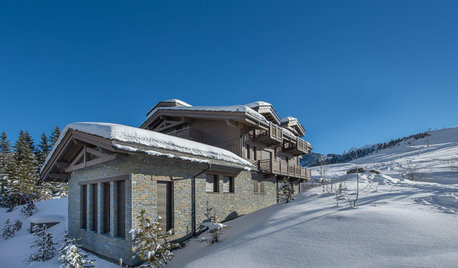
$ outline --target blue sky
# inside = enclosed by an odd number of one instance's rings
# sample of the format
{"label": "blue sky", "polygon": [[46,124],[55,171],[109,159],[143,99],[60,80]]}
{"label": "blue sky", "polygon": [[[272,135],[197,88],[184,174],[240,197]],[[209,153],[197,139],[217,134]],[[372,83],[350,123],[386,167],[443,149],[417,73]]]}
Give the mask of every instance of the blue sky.
{"label": "blue sky", "polygon": [[78,121],[112,122],[138,126],[144,121],[146,112],[161,99],[178,98],[194,105],[220,105],[241,104],[262,100],[272,103],[281,116],[297,116],[307,131],[305,138],[313,144],[316,152],[340,152],[351,147],[384,141],[424,130],[458,125],[458,1],[1,1],[0,6],[0,128],[14,140],[20,129],[29,130],[37,140],[42,132],[50,132],[55,125],[64,126],[68,123]]}

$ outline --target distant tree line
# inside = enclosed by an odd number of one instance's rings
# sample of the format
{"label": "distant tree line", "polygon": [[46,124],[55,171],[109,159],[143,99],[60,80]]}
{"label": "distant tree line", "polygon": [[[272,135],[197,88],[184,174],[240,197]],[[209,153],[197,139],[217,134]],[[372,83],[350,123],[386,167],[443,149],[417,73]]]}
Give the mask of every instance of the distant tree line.
{"label": "distant tree line", "polygon": [[31,200],[40,200],[66,196],[67,192],[67,186],[65,183],[49,182],[41,182],[39,179],[39,172],[47,156],[56,142],[60,134],[60,129],[57,125],[48,137],[44,132],[40,137],[40,141],[36,146],[31,135],[26,131],[21,130],[18,135],[16,142],[13,147],[6,133],[2,132],[0,139],[0,206],[8,207],[12,210],[15,206],[25,204]]}
{"label": "distant tree line", "polygon": [[375,144],[370,146],[365,146],[361,148],[353,149],[343,153],[344,154],[331,154],[325,155],[318,153],[310,153],[302,157],[301,162],[303,166],[311,167],[315,166],[331,164],[342,163],[348,162],[354,160],[355,156],[359,157],[363,157],[377,151],[398,146],[400,143],[405,142],[412,143],[410,142],[432,135],[428,132],[423,132],[400,138],[391,140],[388,142]]}

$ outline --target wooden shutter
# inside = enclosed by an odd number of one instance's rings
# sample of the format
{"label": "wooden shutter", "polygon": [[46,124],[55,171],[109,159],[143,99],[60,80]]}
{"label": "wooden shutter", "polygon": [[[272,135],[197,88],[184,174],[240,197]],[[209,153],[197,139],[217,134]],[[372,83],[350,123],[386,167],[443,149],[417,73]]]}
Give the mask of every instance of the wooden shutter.
{"label": "wooden shutter", "polygon": [[260,181],[260,193],[264,194],[265,192],[265,181]]}
{"label": "wooden shutter", "polygon": [[116,217],[117,221],[117,236],[120,237],[125,237],[125,180],[121,180],[116,183],[117,193],[117,197],[116,202],[117,200],[117,213]]}
{"label": "wooden shutter", "polygon": [[171,186],[171,182],[157,181],[157,215],[161,217],[160,224],[161,229],[165,232],[172,228],[172,213]]}

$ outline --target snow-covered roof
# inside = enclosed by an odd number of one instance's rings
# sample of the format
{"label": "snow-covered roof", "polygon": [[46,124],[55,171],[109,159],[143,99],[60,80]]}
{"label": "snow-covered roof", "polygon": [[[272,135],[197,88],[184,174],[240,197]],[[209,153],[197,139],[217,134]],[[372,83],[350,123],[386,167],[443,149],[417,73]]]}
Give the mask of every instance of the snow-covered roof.
{"label": "snow-covered roof", "polygon": [[52,150],[48,156],[43,166],[42,171],[67,132],[71,129],[113,140],[134,144],[142,145],[151,149],[160,149],[182,153],[210,159],[219,160],[241,165],[252,167],[251,163],[231,152],[227,150],[217,147],[169,135],[157,132],[119,124],[109,123],[87,122],[79,122],[67,125],[62,132]]}
{"label": "snow-covered roof", "polygon": [[169,103],[174,103],[185,107],[189,107],[193,106],[181,100],[177,99],[167,99],[169,100],[162,101],[160,102]]}
{"label": "snow-covered roof", "polygon": [[280,121],[282,124],[285,123],[292,121],[297,121],[297,118],[289,116],[282,118]]}
{"label": "snow-covered roof", "polygon": [[173,110],[194,111],[208,111],[231,112],[243,112],[258,120],[268,123],[268,120],[263,116],[259,113],[245,105],[233,105],[229,106],[203,106],[181,107],[158,107],[150,112],[148,115],[148,117],[152,116],[157,110]]}
{"label": "snow-covered roof", "polygon": [[272,104],[262,101],[254,101],[256,102],[249,103],[244,106],[247,106],[251,108],[255,108],[261,106],[272,106]]}

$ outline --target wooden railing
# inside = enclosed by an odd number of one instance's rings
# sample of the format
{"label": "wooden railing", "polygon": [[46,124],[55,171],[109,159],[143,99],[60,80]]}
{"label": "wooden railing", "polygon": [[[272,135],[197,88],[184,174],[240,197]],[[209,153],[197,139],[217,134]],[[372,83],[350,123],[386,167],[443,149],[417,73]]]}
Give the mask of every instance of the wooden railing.
{"label": "wooden railing", "polygon": [[311,179],[311,174],[310,170],[303,167],[293,165],[289,165],[285,162],[271,159],[265,160],[258,160],[258,166],[259,170],[263,173],[269,174],[273,174],[305,179]]}
{"label": "wooden railing", "polygon": [[283,142],[283,133],[282,128],[278,126],[270,122],[268,130],[257,130],[255,135],[254,140],[258,142],[262,142],[268,144],[279,144]]}
{"label": "wooden railing", "polygon": [[287,152],[291,153],[295,155],[300,155],[305,154],[309,152],[309,148],[307,142],[304,140],[298,137],[297,137],[295,141],[289,141],[284,143],[283,148],[284,151]]}
{"label": "wooden railing", "polygon": [[168,133],[166,134],[170,135],[187,139],[199,142],[203,141],[202,140],[202,132],[194,129],[189,128],[191,127],[187,127],[182,129],[176,130]]}

